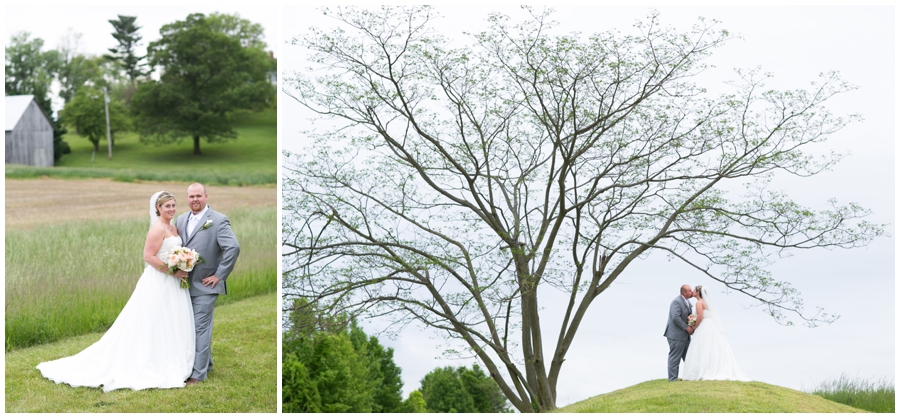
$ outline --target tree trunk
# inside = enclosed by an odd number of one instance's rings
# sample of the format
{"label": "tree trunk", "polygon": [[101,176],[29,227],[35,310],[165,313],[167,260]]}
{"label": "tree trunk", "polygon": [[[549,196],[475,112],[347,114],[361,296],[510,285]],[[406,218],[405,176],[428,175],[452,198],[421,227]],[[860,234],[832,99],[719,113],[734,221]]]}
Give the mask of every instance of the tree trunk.
{"label": "tree trunk", "polygon": [[200,136],[196,135],[193,138],[194,146],[193,155],[202,155],[200,148]]}
{"label": "tree trunk", "polygon": [[94,152],[97,153],[99,152],[99,140],[91,140],[92,143],[94,148]]}

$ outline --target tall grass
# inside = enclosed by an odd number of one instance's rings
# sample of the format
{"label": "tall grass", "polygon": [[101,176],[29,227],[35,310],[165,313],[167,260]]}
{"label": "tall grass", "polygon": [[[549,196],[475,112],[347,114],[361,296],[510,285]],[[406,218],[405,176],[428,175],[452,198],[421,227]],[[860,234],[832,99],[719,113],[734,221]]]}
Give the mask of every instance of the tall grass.
{"label": "tall grass", "polygon": [[868,411],[880,413],[895,413],[895,391],[893,382],[886,379],[871,380],[858,378],[851,379],[842,374],[840,377],[820,383],[811,393],[832,401]]}
{"label": "tall grass", "polygon": [[[54,341],[67,337],[105,330],[111,325],[130,296],[143,269],[142,251],[148,225],[145,219],[103,221],[95,220],[53,225],[27,230],[6,230],[6,319],[6,351]],[[241,247],[241,253],[234,271],[228,279],[228,295],[218,299],[222,304],[256,295],[273,292],[277,289],[276,264],[276,208],[241,208],[228,214]]]}

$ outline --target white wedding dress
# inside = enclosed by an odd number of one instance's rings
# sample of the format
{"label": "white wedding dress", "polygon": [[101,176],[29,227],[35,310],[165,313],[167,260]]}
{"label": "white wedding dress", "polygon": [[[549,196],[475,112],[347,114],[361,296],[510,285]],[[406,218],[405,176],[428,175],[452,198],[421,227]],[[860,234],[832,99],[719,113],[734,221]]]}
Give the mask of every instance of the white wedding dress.
{"label": "white wedding dress", "polygon": [[684,362],[683,380],[726,380],[749,381],[738,366],[724,332],[722,325],[715,313],[709,310],[703,310],[703,319],[694,332],[692,336]]}
{"label": "white wedding dress", "polygon": [[[47,378],[57,383],[66,383],[72,386],[102,387],[105,392],[123,388],[138,390],[150,388],[170,388],[183,387],[192,371],[195,351],[195,333],[193,312],[188,289],[181,289],[179,280],[147,265],[137,284],[133,293],[114,323],[100,340],[76,355],[39,364],[37,368]],[[158,254],[160,258],[173,247],[181,245],[181,237],[173,236],[164,239]]]}

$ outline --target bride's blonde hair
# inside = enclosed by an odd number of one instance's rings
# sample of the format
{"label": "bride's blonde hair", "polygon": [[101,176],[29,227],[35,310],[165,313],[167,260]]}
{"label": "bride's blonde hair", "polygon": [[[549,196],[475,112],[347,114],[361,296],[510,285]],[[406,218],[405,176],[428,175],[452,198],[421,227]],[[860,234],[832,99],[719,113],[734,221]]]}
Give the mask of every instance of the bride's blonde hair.
{"label": "bride's blonde hair", "polygon": [[159,207],[164,204],[170,200],[175,200],[174,195],[168,192],[162,191],[157,198],[155,205],[156,209],[156,216],[160,216]]}
{"label": "bride's blonde hair", "polygon": [[697,285],[695,289],[699,298],[702,299],[703,299],[702,294],[702,289],[703,289],[702,285]]}

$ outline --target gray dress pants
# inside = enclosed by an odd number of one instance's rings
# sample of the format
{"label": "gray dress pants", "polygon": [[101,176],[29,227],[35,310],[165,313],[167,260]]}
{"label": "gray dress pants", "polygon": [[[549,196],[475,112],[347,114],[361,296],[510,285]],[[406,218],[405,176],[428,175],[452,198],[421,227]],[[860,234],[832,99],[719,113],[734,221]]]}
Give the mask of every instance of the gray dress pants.
{"label": "gray dress pants", "polygon": [[680,362],[685,359],[690,342],[690,340],[682,341],[669,338],[668,341],[670,349],[668,359],[668,381],[674,381],[677,379]]}
{"label": "gray dress pants", "polygon": [[201,381],[206,380],[207,374],[212,367],[213,363],[211,352],[211,343],[213,327],[213,311],[218,294],[205,295],[191,296],[194,315],[196,338],[196,348],[193,371],[190,377]]}

